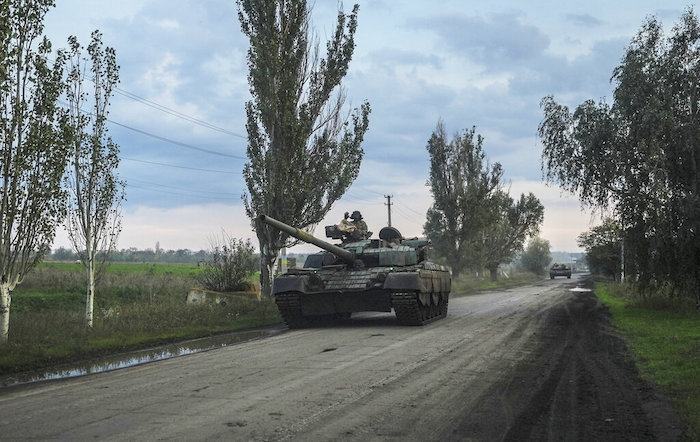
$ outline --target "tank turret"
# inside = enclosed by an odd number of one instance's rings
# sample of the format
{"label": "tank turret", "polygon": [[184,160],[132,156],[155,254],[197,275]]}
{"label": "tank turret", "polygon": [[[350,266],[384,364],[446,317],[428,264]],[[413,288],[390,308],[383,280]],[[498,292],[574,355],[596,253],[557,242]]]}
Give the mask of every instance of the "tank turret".
{"label": "tank turret", "polygon": [[391,312],[393,308],[399,323],[406,325],[423,325],[446,316],[449,295],[451,288],[451,278],[449,268],[428,261],[428,240],[419,238],[405,239],[398,230],[392,227],[385,227],[380,230],[378,239],[367,238],[356,240],[343,232],[342,225],[326,227],[326,237],[341,240],[341,244],[335,245],[317,238],[308,233],[265,215],[259,215],[259,220],[300,240],[315,245],[325,251],[308,256],[303,268],[290,270],[274,279],[272,287],[272,293],[282,316],[289,327],[294,328],[309,326],[318,319],[337,318],[349,318],[352,313],[367,311]]}

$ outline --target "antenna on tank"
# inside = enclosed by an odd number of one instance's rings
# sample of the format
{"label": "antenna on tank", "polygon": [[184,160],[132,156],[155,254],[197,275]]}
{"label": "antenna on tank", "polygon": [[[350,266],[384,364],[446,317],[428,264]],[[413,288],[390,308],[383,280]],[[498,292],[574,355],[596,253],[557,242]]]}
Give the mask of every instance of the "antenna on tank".
{"label": "antenna on tank", "polygon": [[392,203],[391,202],[391,198],[394,196],[392,195],[385,195],[385,198],[387,198],[387,203],[384,204],[387,206],[388,212],[388,226],[391,227],[391,207]]}

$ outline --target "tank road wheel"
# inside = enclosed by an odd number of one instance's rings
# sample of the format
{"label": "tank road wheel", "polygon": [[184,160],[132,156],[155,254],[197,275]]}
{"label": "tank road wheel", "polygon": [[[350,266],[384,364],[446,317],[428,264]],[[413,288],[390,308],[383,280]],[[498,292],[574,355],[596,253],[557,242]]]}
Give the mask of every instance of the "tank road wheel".
{"label": "tank road wheel", "polygon": [[412,292],[392,293],[392,305],[399,323],[402,325],[424,325],[438,319],[445,318],[447,311],[447,297],[440,293],[420,294]]}
{"label": "tank road wheel", "polygon": [[284,321],[290,329],[304,328],[310,325],[308,318],[302,315],[300,293],[291,292],[289,293],[279,293],[275,295],[275,301],[279,311]]}
{"label": "tank road wheel", "polygon": [[413,292],[399,292],[397,293],[392,293],[392,306],[395,312],[399,324],[404,325],[423,325],[422,312],[417,297],[417,293]]}
{"label": "tank road wheel", "polygon": [[446,294],[441,294],[440,301],[439,310],[440,308],[440,317],[444,319],[447,315],[449,299],[449,293],[444,293]]}

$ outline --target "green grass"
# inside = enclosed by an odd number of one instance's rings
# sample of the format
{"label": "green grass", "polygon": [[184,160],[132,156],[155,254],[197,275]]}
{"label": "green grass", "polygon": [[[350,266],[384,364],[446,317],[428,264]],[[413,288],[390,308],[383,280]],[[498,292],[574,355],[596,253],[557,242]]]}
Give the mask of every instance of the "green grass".
{"label": "green grass", "polygon": [[42,289],[32,288],[13,293],[11,308],[11,313],[22,313],[34,311],[58,310],[74,311],[85,308],[86,294],[84,289],[67,290],[63,289],[51,288]]}
{"label": "green grass", "polygon": [[187,293],[196,283],[195,275],[198,270],[197,265],[111,263],[97,286],[94,309],[94,326],[89,330],[85,325],[86,282],[84,269],[80,263],[52,262],[39,265],[12,294],[9,340],[8,344],[0,346],[0,375],[47,368],[60,364],[84,360],[103,355],[218,334],[281,322],[272,297],[260,301],[248,298],[229,301],[226,305],[210,304],[187,305],[186,300]]}
{"label": "green grass", "polygon": [[254,299],[230,302],[225,305],[209,304],[186,305],[184,297],[160,297],[149,303],[143,302],[119,305],[108,312],[96,312],[92,330],[85,327],[83,310],[75,311],[52,309],[11,314],[9,343],[0,347],[0,375],[36,370],[70,362],[80,361],[109,354],[146,348],[156,345],[203,337],[280,322],[280,318],[273,300],[269,298],[258,301]]}
{"label": "green grass", "polygon": [[629,346],[635,355],[640,372],[643,378],[661,387],[673,401],[688,426],[688,434],[691,440],[700,440],[700,314],[690,311],[683,312],[668,307],[662,310],[649,308],[649,301],[639,302],[617,284],[597,282],[596,287],[596,294],[611,312],[613,322],[623,333]]}
{"label": "green grass", "polygon": [[[117,262],[111,262],[107,264],[106,272],[118,274],[148,273],[155,275],[167,275],[194,276],[200,272],[202,268],[195,264],[177,263],[147,263]],[[79,262],[42,262],[36,267],[39,269],[57,270],[61,271],[81,273],[85,272],[83,265]]]}
{"label": "green grass", "polygon": [[488,273],[485,277],[461,276],[452,281],[452,291],[453,295],[468,294],[475,292],[502,289],[530,283],[536,281],[543,279],[531,273],[516,273],[507,278],[500,275],[497,281],[491,281]]}

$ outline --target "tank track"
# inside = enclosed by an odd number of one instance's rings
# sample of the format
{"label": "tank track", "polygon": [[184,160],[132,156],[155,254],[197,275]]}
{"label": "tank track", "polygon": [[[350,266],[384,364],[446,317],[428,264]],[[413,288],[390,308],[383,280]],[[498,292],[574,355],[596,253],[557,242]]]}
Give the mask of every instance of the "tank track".
{"label": "tank track", "polygon": [[449,295],[445,294],[438,296],[439,300],[436,304],[431,301],[429,305],[423,305],[418,298],[418,293],[414,292],[397,292],[392,294],[392,306],[395,312],[398,322],[402,325],[421,326],[446,317],[448,307]]}
{"label": "tank track", "polygon": [[[419,300],[417,292],[397,292],[391,294],[391,300],[398,322],[402,325],[421,326],[446,317],[448,308],[449,294],[442,294],[437,302],[431,301],[429,305],[423,305]],[[275,302],[284,321],[290,329],[306,328],[312,325],[312,319],[317,319],[303,315],[301,305],[300,293],[279,293],[275,295]],[[435,294],[430,298],[435,299]]]}
{"label": "tank track", "polygon": [[302,314],[300,295],[297,293],[279,293],[275,295],[275,301],[279,311],[284,321],[290,329],[302,328],[310,326],[309,319]]}

